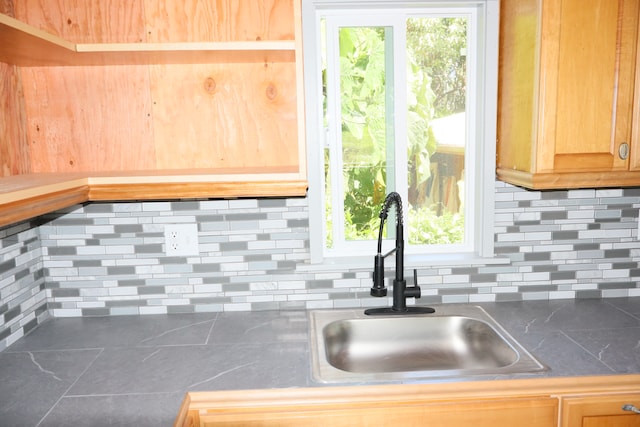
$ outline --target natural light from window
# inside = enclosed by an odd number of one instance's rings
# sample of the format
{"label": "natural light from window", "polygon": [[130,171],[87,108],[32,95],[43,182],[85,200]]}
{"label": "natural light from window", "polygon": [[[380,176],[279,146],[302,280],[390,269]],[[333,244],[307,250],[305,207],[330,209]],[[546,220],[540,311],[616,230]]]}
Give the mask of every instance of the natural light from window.
{"label": "natural light from window", "polygon": [[[487,119],[495,121],[495,65],[487,39],[487,2],[442,2],[438,3],[408,2],[401,9],[392,2],[372,8],[364,2],[348,2],[353,8],[337,7],[335,3],[309,0],[302,5],[307,20],[313,11],[314,32],[313,61],[307,58],[309,42],[305,44],[305,72],[307,88],[310,204],[312,259],[370,254],[377,238],[380,208],[386,194],[394,190],[403,196],[406,254],[473,253],[487,257],[493,246],[481,243],[487,231],[487,203],[493,203],[493,169],[486,171],[487,150],[495,150],[495,123],[487,124]],[[386,227],[386,238],[393,239],[394,227]],[[493,132],[494,141],[485,140]]]}

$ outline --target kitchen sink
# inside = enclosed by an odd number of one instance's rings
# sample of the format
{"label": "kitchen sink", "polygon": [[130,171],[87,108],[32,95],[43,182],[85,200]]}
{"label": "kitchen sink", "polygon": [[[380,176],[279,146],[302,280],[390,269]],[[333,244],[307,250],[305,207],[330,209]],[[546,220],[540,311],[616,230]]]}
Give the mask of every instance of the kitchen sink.
{"label": "kitchen sink", "polygon": [[464,377],[479,375],[494,375],[539,372],[547,368],[537,360],[480,307],[464,305],[444,305],[437,308],[435,314],[378,316],[365,316],[362,310],[317,310],[311,312],[310,317],[313,377],[319,382],[341,382],[398,381],[427,378]]}

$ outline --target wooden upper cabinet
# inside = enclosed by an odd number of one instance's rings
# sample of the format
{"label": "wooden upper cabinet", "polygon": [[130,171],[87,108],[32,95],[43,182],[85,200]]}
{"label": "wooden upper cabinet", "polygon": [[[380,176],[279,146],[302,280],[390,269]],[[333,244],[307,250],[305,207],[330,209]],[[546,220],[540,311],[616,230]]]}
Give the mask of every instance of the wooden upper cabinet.
{"label": "wooden upper cabinet", "polygon": [[640,149],[638,141],[639,112],[634,110],[637,51],[640,0],[511,0],[501,2],[497,175],[501,180],[533,189],[640,185]]}

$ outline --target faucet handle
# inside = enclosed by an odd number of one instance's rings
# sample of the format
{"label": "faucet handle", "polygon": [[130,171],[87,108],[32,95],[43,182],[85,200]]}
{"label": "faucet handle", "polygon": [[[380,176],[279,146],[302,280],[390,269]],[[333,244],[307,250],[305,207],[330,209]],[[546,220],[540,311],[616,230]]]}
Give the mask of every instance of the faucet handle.
{"label": "faucet handle", "polygon": [[421,290],[419,286],[418,287],[417,274],[417,270],[415,269],[412,271],[414,272],[413,277],[414,275],[414,286],[408,287],[407,286],[404,293],[405,297],[415,298],[417,299],[421,297]]}

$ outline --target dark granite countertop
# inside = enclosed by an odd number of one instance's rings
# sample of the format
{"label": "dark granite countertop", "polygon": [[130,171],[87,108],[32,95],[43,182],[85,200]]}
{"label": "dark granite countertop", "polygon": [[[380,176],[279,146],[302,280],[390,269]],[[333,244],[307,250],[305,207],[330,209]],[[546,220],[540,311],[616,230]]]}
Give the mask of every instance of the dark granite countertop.
{"label": "dark granite countertop", "polygon": [[[16,426],[88,425],[89,420],[96,420],[96,426],[106,419],[110,425],[171,425],[186,392],[243,389],[305,387],[324,386],[311,378],[308,311],[300,310],[283,311],[206,313],[136,316],[60,318],[46,322],[0,354],[0,419]],[[542,373],[517,375],[524,378],[603,375],[640,373],[640,297],[596,300],[563,300],[487,303],[479,304],[515,338],[551,370]],[[473,380],[494,379],[490,376],[477,376]]]}
{"label": "dark granite countertop", "polygon": [[640,373],[640,298],[618,298],[620,299],[534,301],[481,304],[491,315],[524,346],[551,369],[544,376],[570,376],[623,374]]}

